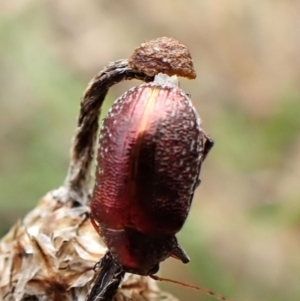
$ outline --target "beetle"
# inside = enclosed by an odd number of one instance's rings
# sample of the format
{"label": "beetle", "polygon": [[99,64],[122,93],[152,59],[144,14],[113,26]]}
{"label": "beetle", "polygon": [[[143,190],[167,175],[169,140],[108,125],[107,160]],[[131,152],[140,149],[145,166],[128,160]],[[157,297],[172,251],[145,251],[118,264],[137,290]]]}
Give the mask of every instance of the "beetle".
{"label": "beetle", "polygon": [[140,85],[129,90],[117,99],[102,122],[100,131],[95,184],[91,204],[91,222],[104,241],[114,259],[122,268],[126,272],[142,275],[152,275],[158,271],[160,262],[169,257],[174,257],[185,263],[189,262],[188,256],[179,245],[175,235],[182,227],[188,215],[195,190],[200,183],[199,174],[203,162],[213,145],[213,141],[202,129],[200,119],[189,97],[179,88],[176,76],[170,77],[164,74],[158,74],[153,82]]}

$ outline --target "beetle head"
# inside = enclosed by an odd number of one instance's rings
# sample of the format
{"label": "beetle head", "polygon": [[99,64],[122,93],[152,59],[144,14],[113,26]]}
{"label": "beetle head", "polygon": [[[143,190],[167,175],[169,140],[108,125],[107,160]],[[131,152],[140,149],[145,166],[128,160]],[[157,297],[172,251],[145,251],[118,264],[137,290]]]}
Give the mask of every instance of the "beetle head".
{"label": "beetle head", "polygon": [[159,269],[159,263],[169,257],[173,257],[180,260],[185,263],[189,262],[189,259],[185,253],[178,244],[176,237],[172,235],[160,237],[152,237],[141,233],[131,228],[127,228],[120,230],[114,230],[102,227],[100,227],[100,233],[112,255],[115,259],[117,263],[121,265],[124,271],[145,276],[155,274]]}

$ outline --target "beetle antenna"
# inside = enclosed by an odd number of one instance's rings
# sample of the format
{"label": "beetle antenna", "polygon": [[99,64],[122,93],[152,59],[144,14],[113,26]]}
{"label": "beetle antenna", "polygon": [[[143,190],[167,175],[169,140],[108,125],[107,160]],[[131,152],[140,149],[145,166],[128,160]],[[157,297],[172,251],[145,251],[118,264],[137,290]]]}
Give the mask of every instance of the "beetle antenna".
{"label": "beetle antenna", "polygon": [[187,287],[200,291],[205,294],[209,296],[211,296],[219,300],[226,301],[234,301],[234,300],[227,298],[220,294],[214,292],[209,289],[202,287],[200,287],[182,282],[166,278],[163,278],[156,275],[150,275],[151,278],[158,281],[163,281],[177,284],[182,286]]}

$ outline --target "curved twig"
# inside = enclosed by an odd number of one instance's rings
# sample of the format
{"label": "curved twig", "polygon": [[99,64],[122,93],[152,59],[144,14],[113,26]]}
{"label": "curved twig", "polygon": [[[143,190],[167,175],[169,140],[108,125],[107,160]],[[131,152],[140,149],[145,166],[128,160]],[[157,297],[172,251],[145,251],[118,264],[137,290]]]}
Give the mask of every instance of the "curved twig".
{"label": "curved twig", "polygon": [[91,80],[82,98],[78,123],[71,149],[71,158],[67,175],[64,185],[67,189],[70,198],[74,200],[79,200],[83,203],[87,202],[89,193],[91,176],[91,167],[94,154],[95,144],[98,127],[98,121],[102,104],[110,87],[124,80],[138,79],[147,82],[153,81],[154,76],[149,76],[142,72],[132,68],[128,64],[128,60],[118,60],[111,63],[106,67],[100,71],[98,75]]}

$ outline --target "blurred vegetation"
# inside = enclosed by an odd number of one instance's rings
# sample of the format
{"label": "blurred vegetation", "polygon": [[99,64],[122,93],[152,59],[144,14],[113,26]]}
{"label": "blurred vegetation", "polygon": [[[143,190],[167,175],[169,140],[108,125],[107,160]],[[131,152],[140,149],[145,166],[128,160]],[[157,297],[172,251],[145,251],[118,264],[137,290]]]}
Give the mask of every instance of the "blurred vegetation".
{"label": "blurred vegetation", "polygon": [[[89,80],[109,61],[126,57],[143,41],[165,35],[177,38],[191,49],[198,75],[196,81],[182,81],[182,88],[190,93],[203,122],[203,126],[216,143],[202,170],[202,184],[196,195],[188,221],[179,235],[179,240],[192,259],[187,267],[171,259],[163,263],[162,275],[168,277],[205,286],[238,300],[298,300],[300,296],[298,280],[300,276],[300,184],[300,63],[299,4],[293,0],[279,1],[263,0],[259,2],[226,0],[221,2],[203,0],[179,1],[170,0],[145,2],[136,0],[126,1],[91,0],[55,1],[16,0],[0,2],[0,190],[0,234],[4,234],[10,226],[30,210],[45,193],[61,185],[67,170],[70,142],[75,128],[80,98]],[[184,288],[164,285],[183,300],[210,300],[210,298]],[[110,94],[112,100],[133,84],[118,85]]]}

